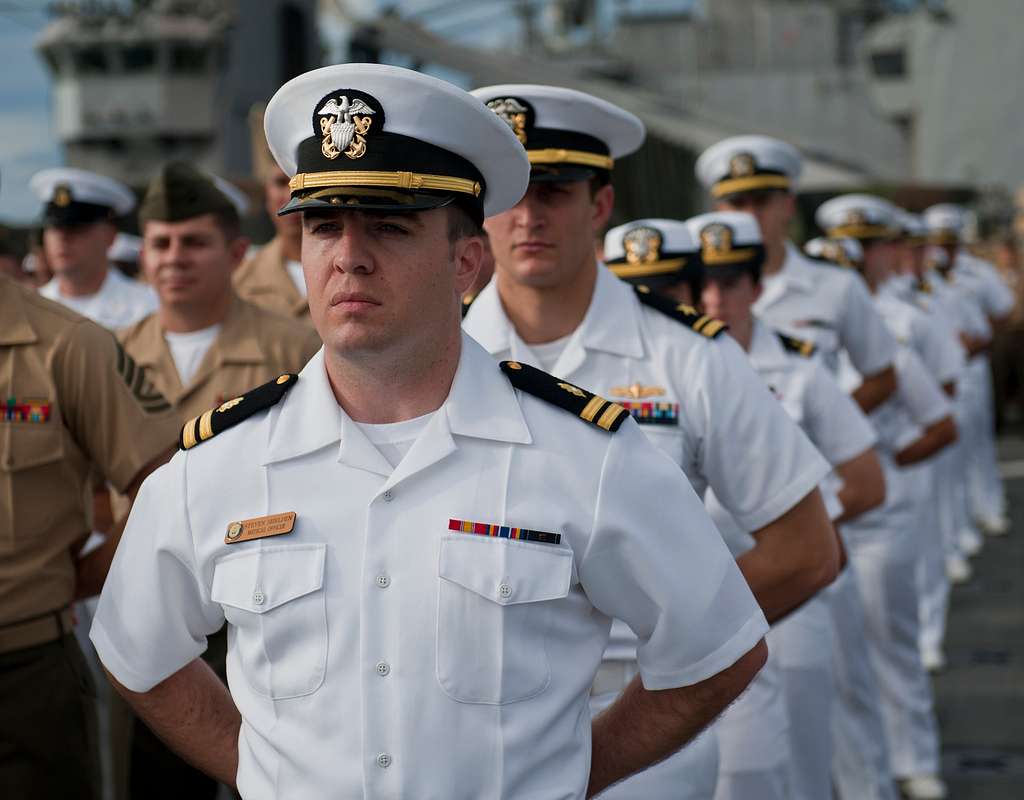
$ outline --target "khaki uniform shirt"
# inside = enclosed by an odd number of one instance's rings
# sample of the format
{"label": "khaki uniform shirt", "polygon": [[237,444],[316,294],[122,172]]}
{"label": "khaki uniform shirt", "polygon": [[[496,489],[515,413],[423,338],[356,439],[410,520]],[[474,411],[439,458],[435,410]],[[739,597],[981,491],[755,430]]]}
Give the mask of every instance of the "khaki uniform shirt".
{"label": "khaki uniform shirt", "polygon": [[280,315],[294,317],[312,326],[307,299],[299,292],[287,270],[280,239],[275,237],[235,271],[234,278],[235,289],[242,299]]}
{"label": "khaki uniform shirt", "polygon": [[75,590],[74,551],[89,532],[91,512],[90,472],[93,466],[120,491],[126,491],[143,467],[174,445],[179,430],[178,419],[107,330],[7,278],[0,278],[0,493],[0,627],[68,606]]}
{"label": "khaki uniform shirt", "polygon": [[135,325],[120,332],[119,337],[125,349],[146,372],[149,379],[176,409],[182,423],[286,372],[299,372],[321,344],[317,335],[307,327],[295,321],[283,318],[236,297],[218,335],[206,354],[191,382],[186,386],[182,385],[169,347],[165,339],[157,314],[151,314]]}

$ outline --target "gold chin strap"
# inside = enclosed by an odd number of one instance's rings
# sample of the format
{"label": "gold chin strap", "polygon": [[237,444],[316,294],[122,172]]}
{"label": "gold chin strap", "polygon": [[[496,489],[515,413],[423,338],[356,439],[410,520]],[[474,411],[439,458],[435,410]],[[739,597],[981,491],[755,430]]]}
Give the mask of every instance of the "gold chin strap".
{"label": "gold chin strap", "polygon": [[629,278],[653,276],[674,273],[683,267],[687,260],[683,258],[675,258],[655,262],[638,264],[620,263],[607,263],[608,268],[617,276],[621,278]]}
{"label": "gold chin strap", "polygon": [[722,252],[710,252],[706,249],[702,251],[702,259],[706,265],[712,266],[719,265],[727,265],[739,263],[750,260],[756,255],[756,248],[740,248]]}
{"label": "gold chin strap", "polygon": [[768,189],[781,189],[788,190],[790,186],[790,179],[784,175],[761,174],[737,178],[727,178],[715,183],[710,192],[713,198],[719,198],[729,194]]}
{"label": "gold chin strap", "polygon": [[614,158],[590,152],[557,148],[541,149],[527,150],[528,159],[531,164],[542,165],[551,164],[568,163],[609,170],[614,167]]}
{"label": "gold chin strap", "polygon": [[860,224],[856,225],[844,225],[829,229],[828,236],[833,237],[845,237],[857,239],[862,239],[883,238],[890,239],[895,238],[896,233],[893,228],[885,225]]}
{"label": "gold chin strap", "polygon": [[329,171],[325,172],[299,173],[290,179],[289,186],[293,192],[305,189],[341,187],[377,187],[416,190],[424,189],[462,193],[478,197],[482,189],[479,182],[462,178],[406,172],[350,171]]}

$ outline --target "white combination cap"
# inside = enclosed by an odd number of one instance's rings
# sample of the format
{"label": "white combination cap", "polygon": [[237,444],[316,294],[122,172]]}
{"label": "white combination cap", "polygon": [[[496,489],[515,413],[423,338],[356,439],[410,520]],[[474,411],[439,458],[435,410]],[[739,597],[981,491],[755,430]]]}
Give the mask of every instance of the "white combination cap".
{"label": "white combination cap", "polygon": [[889,201],[877,196],[865,194],[847,194],[832,198],[819,206],[815,214],[815,219],[818,225],[830,238],[847,237],[860,240],[885,239],[893,238],[899,232],[898,208]]}
{"label": "white combination cap", "polygon": [[647,218],[633,221],[610,229],[604,237],[604,261],[611,271],[619,277],[630,281],[639,280],[655,289],[661,284],[670,284],[686,279],[695,270],[699,271],[698,244],[683,221],[667,219]]}
{"label": "white combination cap", "polygon": [[141,253],[143,241],[141,237],[123,232],[116,233],[114,240],[107,253],[108,257],[111,261],[131,263],[137,263]]}
{"label": "white combination cap", "polygon": [[924,211],[922,215],[927,229],[929,242],[938,245],[958,245],[966,223],[967,212],[962,206],[950,203],[944,203],[931,206]]}
{"label": "white combination cap", "polygon": [[30,188],[44,206],[44,225],[71,225],[82,224],[129,214],[136,206],[136,197],[127,186],[106,176],[76,168],[63,167],[45,169],[33,175],[29,182]]}
{"label": "white combination cap", "polygon": [[605,100],[583,92],[556,86],[524,84],[506,84],[477,88],[471,92],[502,120],[525,148],[533,171],[530,180],[584,180],[593,175],[612,170],[615,160],[637,151],[645,140],[645,128],[640,119],[633,114]]}
{"label": "white combination cap", "polygon": [[858,240],[850,237],[817,237],[805,243],[803,249],[806,254],[812,258],[847,268],[858,268],[863,262],[863,248]]}
{"label": "white combination cap", "polygon": [[686,220],[685,224],[698,244],[701,262],[705,266],[707,277],[711,279],[727,271],[760,269],[764,260],[764,249],[759,225],[753,215],[744,212],[724,211],[707,213]]}
{"label": "white combination cap", "polygon": [[519,202],[527,187],[530,169],[523,148],[507,125],[466,92],[442,80],[402,68],[375,64],[344,64],[319,68],[296,77],[280,88],[267,105],[264,122],[268,144],[277,163],[290,178],[291,200],[279,213],[340,206],[393,211],[418,211],[457,203],[478,219],[502,212]]}
{"label": "white combination cap", "polygon": [[797,149],[784,141],[761,135],[736,136],[721,141],[710,147],[699,156],[695,168],[696,177],[708,192],[716,199],[730,195],[756,191],[774,190],[789,191],[794,190],[802,170],[802,159]]}

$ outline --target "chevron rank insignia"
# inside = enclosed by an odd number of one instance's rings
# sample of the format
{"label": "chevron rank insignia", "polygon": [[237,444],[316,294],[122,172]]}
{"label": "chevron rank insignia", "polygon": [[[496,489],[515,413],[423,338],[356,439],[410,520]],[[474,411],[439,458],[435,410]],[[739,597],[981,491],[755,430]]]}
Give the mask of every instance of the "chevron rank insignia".
{"label": "chevron rank insignia", "polygon": [[637,284],[634,288],[637,297],[641,303],[657,310],[689,327],[697,333],[709,338],[716,338],[728,329],[722,321],[702,314],[690,305],[681,304],[670,298],[652,291],[649,287]]}
{"label": "chevron rank insignia", "polygon": [[777,333],[779,339],[785,349],[789,352],[795,353],[804,357],[811,357],[816,351],[816,346],[813,342],[792,337],[781,333]]}
{"label": "chevron rank insignia", "polygon": [[254,414],[278,403],[298,379],[298,375],[285,373],[277,378],[188,421],[181,431],[179,446],[181,450],[188,450],[243,421]]}
{"label": "chevron rank insignia", "polygon": [[583,420],[606,431],[615,432],[630,415],[628,411],[620,405],[553,376],[543,371],[517,361],[502,361],[499,366],[514,387],[571,412]]}

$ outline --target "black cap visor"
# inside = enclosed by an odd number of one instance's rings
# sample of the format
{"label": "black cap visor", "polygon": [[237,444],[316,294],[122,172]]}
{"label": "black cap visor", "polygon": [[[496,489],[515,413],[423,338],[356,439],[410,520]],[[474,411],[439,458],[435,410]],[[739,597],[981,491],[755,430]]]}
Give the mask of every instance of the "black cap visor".
{"label": "black cap visor", "polygon": [[447,206],[456,201],[455,195],[447,193],[413,192],[401,190],[389,190],[346,186],[325,188],[294,196],[276,213],[281,216],[300,211],[319,209],[373,211],[399,213],[410,213],[435,209]]}
{"label": "black cap visor", "polygon": [[44,208],[43,225],[47,227],[61,227],[68,228],[86,225],[101,221],[108,221],[114,219],[114,214],[111,208],[101,205],[75,201],[62,205],[48,202]]}

